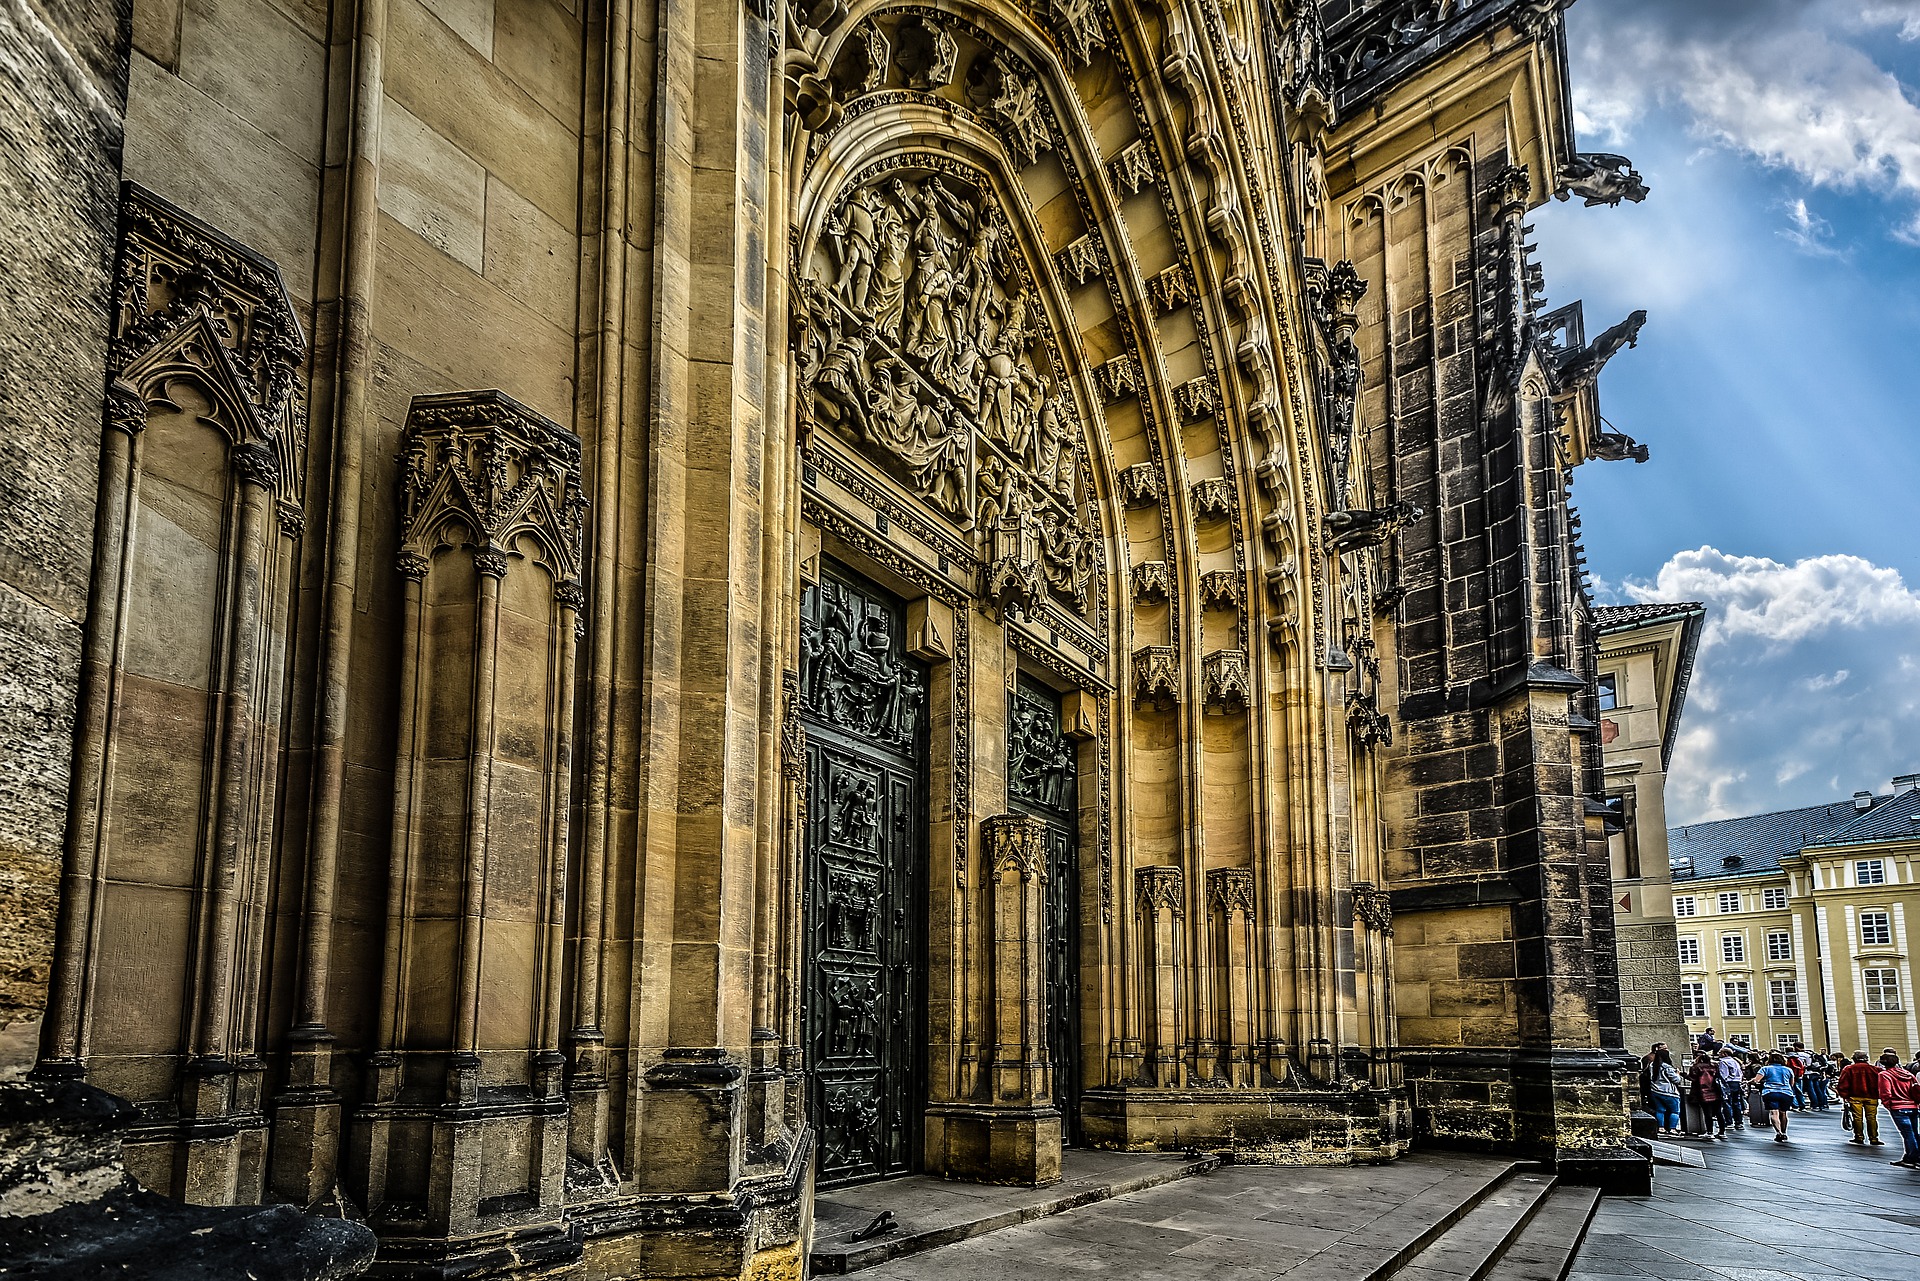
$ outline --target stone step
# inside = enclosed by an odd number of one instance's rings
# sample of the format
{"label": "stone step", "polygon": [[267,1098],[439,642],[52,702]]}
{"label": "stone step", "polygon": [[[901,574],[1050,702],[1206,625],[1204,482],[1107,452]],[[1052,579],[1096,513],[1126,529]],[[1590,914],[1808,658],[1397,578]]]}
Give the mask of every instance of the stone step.
{"label": "stone step", "polygon": [[1571,1269],[1576,1254],[1598,1208],[1601,1194],[1596,1188],[1556,1185],[1540,1208],[1488,1274],[1484,1281],[1563,1281]]}
{"label": "stone step", "polygon": [[[1047,1188],[1013,1188],[954,1182],[924,1176],[886,1181],[821,1193],[816,1204],[810,1267],[815,1274],[843,1275],[909,1255],[1216,1169],[1221,1164],[1218,1156],[1173,1156],[1070,1150],[1065,1156],[1062,1181]],[[859,1242],[852,1239],[886,1210],[892,1213],[892,1230]]]}
{"label": "stone step", "polygon": [[1483,1281],[1549,1198],[1556,1181],[1551,1174],[1516,1170],[1483,1193],[1460,1215],[1405,1261],[1382,1275],[1396,1281]]}

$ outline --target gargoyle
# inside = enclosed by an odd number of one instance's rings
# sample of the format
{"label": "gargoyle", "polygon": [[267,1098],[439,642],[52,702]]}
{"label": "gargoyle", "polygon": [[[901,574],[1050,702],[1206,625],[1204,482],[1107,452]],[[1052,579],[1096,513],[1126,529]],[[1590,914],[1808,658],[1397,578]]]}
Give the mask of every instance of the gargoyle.
{"label": "gargoyle", "polygon": [[1616,206],[1624,200],[1639,202],[1646,198],[1649,189],[1627,157],[1612,153],[1579,153],[1559,170],[1560,186],[1557,196],[1564,201],[1572,194],[1582,196],[1587,207],[1599,205]]}
{"label": "gargoyle", "polygon": [[1407,502],[1397,502],[1378,509],[1360,509],[1329,512],[1326,518],[1326,527],[1337,549],[1343,552],[1380,544],[1388,535],[1418,519],[1424,514],[1422,508]]}
{"label": "gargoyle", "polygon": [[1623,433],[1613,432],[1601,432],[1593,434],[1589,445],[1588,456],[1601,461],[1625,461],[1629,459],[1637,463],[1645,463],[1649,457],[1649,448]]}
{"label": "gargoyle", "polygon": [[1569,392],[1592,384],[1608,361],[1624,347],[1637,346],[1637,336],[1648,319],[1648,313],[1643,309],[1633,312],[1622,322],[1610,328],[1586,345],[1563,354],[1559,360],[1557,372],[1562,389]]}

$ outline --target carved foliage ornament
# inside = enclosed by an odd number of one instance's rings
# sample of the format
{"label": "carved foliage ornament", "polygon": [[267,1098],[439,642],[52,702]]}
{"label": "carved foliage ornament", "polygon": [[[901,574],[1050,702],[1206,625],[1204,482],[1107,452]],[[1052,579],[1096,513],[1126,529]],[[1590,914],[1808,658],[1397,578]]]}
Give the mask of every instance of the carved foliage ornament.
{"label": "carved foliage ornament", "polygon": [[1004,214],[976,173],[938,157],[901,157],[869,168],[833,205],[795,294],[802,427],[823,424],[867,449],[955,524],[971,525],[987,570],[986,592],[1001,608],[1031,611],[1044,590],[1088,614],[1097,552],[1097,521],[1084,475],[1085,435],[1072,395],[1054,376],[1049,334]]}
{"label": "carved foliage ornament", "polygon": [[400,453],[402,497],[402,573],[411,557],[430,558],[450,535],[470,537],[484,572],[491,566],[502,573],[525,536],[539,545],[557,589],[578,581],[586,501],[581,486],[581,447],[577,437],[497,390],[414,397],[409,409]]}

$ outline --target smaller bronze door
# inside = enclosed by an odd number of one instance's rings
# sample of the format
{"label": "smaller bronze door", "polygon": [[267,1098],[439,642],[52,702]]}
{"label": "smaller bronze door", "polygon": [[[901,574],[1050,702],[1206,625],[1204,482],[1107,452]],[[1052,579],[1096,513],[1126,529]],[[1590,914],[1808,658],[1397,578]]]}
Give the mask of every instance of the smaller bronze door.
{"label": "smaller bronze door", "polygon": [[924,859],[925,672],[902,648],[903,612],[895,599],[847,574],[832,570],[803,599],[802,707],[807,737],[807,802],[804,850],[804,1008],[810,1118],[820,1137],[818,1186],[829,1187],[911,1172],[916,1166],[924,1098],[921,921],[925,896],[919,883]]}
{"label": "smaller bronze door", "polygon": [[1059,695],[1022,674],[1011,697],[1009,709],[1009,801],[1014,810],[1044,819],[1047,830],[1047,878],[1045,908],[1046,952],[1045,1016],[1056,1104],[1061,1113],[1064,1143],[1075,1146],[1079,1139],[1080,1065],[1079,936],[1077,861],[1077,766],[1074,745],[1061,733],[1061,701]]}

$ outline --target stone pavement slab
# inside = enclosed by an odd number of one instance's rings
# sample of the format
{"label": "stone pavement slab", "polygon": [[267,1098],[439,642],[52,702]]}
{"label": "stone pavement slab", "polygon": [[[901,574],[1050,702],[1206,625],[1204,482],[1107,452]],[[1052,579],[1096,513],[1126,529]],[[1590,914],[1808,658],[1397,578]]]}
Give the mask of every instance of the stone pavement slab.
{"label": "stone pavement slab", "polygon": [[882,1263],[860,1274],[872,1281],[972,1281],[1044,1281],[1093,1273],[1116,1274],[1166,1281],[1271,1281],[1275,1278],[1363,1278],[1408,1261],[1439,1233],[1457,1221],[1485,1189],[1513,1172],[1515,1163],[1495,1158],[1448,1154],[1416,1154],[1388,1165],[1361,1167],[1230,1166],[925,1252]]}
{"label": "stone pavement slab", "polygon": [[1851,1146],[1835,1112],[1795,1114],[1788,1144],[1773,1143],[1770,1131],[1738,1130],[1728,1140],[1692,1147],[1705,1158],[1705,1168],[1658,1167],[1651,1198],[1605,1198],[1566,1281],[1915,1281],[1920,1278],[1920,1173],[1889,1165],[1898,1148]]}

